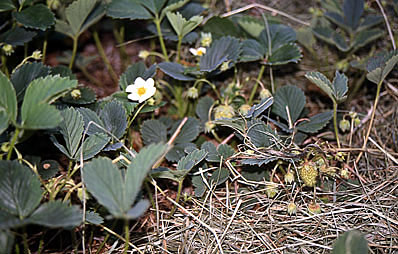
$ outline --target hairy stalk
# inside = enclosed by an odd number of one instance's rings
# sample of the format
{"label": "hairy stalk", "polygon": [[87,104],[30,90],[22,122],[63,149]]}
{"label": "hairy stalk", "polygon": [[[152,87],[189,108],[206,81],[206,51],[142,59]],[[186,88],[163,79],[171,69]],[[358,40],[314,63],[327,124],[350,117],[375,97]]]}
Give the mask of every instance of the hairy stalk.
{"label": "hairy stalk", "polygon": [[165,61],[169,62],[169,59],[165,45],[162,33],[160,25],[161,21],[157,15],[156,16],[154,20],[155,25],[157,30],[159,40],[163,55],[164,55],[165,59]]}
{"label": "hairy stalk", "polygon": [[104,62],[107,69],[112,79],[115,84],[118,83],[118,79],[117,75],[114,70],[109,60],[106,55],[103,47],[99,38],[98,31],[96,30],[93,31],[93,36],[96,46],[101,57]]}
{"label": "hairy stalk", "polygon": [[24,226],[23,229],[23,233],[22,235],[23,239],[24,253],[30,253],[28,242],[26,228],[26,226]]}
{"label": "hairy stalk", "polygon": [[16,128],[13,136],[11,140],[10,145],[7,156],[7,160],[10,160],[16,143],[21,130],[18,128]]}
{"label": "hairy stalk", "polygon": [[125,228],[124,226],[125,232],[125,243],[124,254],[128,254],[127,253],[129,246],[129,240],[130,236],[129,227],[129,223],[128,219],[125,219]]}
{"label": "hairy stalk", "polygon": [[[248,103],[250,105],[252,104],[254,97],[258,88],[258,83],[260,82],[256,82],[254,85],[254,87],[252,89],[251,95],[250,95]],[[261,79],[263,75],[265,69],[265,65],[262,65],[260,71],[258,75],[257,80],[261,82]]]}
{"label": "hairy stalk", "polygon": [[124,31],[125,29],[123,25],[120,28],[120,33],[118,30],[115,23],[115,25],[113,27],[113,33],[115,38],[117,42],[120,46],[118,47],[119,49],[119,53],[122,60],[122,64],[125,70],[130,63],[128,55],[126,49],[124,41]]}
{"label": "hairy stalk", "polygon": [[176,60],[179,64],[180,63],[181,49],[182,40],[182,36],[178,36],[177,51],[177,56]]}
{"label": "hairy stalk", "polygon": [[69,65],[69,69],[72,69],[76,56],[78,43],[78,36],[77,36],[73,38],[73,46],[72,55]]}
{"label": "hairy stalk", "polygon": [[[181,195],[183,184],[184,179],[180,179],[178,182],[178,186],[177,195],[175,201],[176,203],[180,203],[179,202]],[[169,217],[170,219],[173,215],[176,209],[176,205],[174,205],[170,213]]]}
{"label": "hairy stalk", "polygon": [[335,134],[338,148],[340,148],[340,142],[338,134],[337,117],[337,105],[338,105],[336,101],[333,100],[333,122]]}
{"label": "hairy stalk", "polygon": [[154,200],[153,197],[152,193],[147,181],[144,181],[144,186],[147,192],[153,208],[156,209],[156,205]]}
{"label": "hairy stalk", "polygon": [[271,87],[271,91],[273,95],[275,92],[275,87],[274,83],[273,72],[272,67],[270,67],[270,75]]}
{"label": "hairy stalk", "polygon": [[10,76],[9,73],[6,63],[7,61],[7,57],[3,55],[1,57],[2,66],[2,70],[4,74],[8,77]]}
{"label": "hairy stalk", "polygon": [[47,50],[48,40],[47,41],[48,37],[47,39],[48,35],[48,32],[45,33],[45,38],[43,44],[42,54],[42,58],[41,60],[44,65],[45,62],[46,54]]}
{"label": "hairy stalk", "polygon": [[[362,148],[363,149],[365,149],[370,135],[371,129],[372,129],[375,116],[376,108],[377,107],[380,95],[381,88],[382,86],[383,80],[381,80],[377,85],[377,90],[374,103],[372,110],[371,116],[367,132],[366,133],[366,134]],[[358,163],[361,157],[362,157],[363,151],[361,151],[356,159],[356,163]]]}
{"label": "hairy stalk", "polygon": [[146,104],[146,103],[145,101],[135,113],[133,117],[132,117],[128,123],[126,130],[127,129],[128,130],[135,119],[139,113]]}

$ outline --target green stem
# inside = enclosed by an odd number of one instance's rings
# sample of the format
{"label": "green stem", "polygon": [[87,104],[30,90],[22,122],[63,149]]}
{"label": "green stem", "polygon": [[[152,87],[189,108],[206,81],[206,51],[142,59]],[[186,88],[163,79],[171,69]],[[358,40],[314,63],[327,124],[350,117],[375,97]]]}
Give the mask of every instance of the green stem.
{"label": "green stem", "polygon": [[270,67],[270,75],[271,87],[271,91],[273,95],[275,92],[275,87],[274,83],[273,72],[272,67]]}
{"label": "green stem", "polygon": [[182,41],[182,37],[180,36],[178,36],[177,52],[177,58],[176,60],[179,64],[180,63],[181,47]]}
{"label": "green stem", "polygon": [[104,62],[107,69],[112,79],[115,84],[118,83],[118,79],[117,75],[114,70],[109,60],[106,55],[103,47],[99,38],[98,31],[96,30],[93,31],[93,36],[96,46],[101,57]]}
{"label": "green stem", "polygon": [[113,28],[113,33],[118,44],[120,44],[119,51],[120,56],[122,59],[124,68],[125,68],[130,64],[130,60],[127,53],[126,48],[124,44],[124,31],[125,29],[123,25],[120,28],[120,33],[116,26],[116,22]]}
{"label": "green stem", "polygon": [[69,65],[69,69],[72,69],[75,59],[77,51],[78,41],[78,36],[77,36],[73,38],[73,46],[72,55]]}
{"label": "green stem", "polygon": [[143,103],[140,107],[135,113],[133,117],[132,117],[128,123],[127,127],[127,131],[128,130],[135,119],[139,113],[146,104],[147,103]]}
{"label": "green stem", "polygon": [[[184,179],[180,179],[178,182],[178,187],[177,194],[175,202],[178,203],[180,199],[182,190],[183,184]],[[170,213],[169,217],[171,218],[173,215],[176,209],[176,205],[174,205]]]}
{"label": "green stem", "polygon": [[23,240],[24,252],[25,254],[30,253],[29,247],[27,239],[27,235],[26,228],[25,226],[23,229],[23,235],[22,233]]}
{"label": "green stem", "polygon": [[166,61],[169,62],[169,58],[167,52],[163,38],[163,37],[160,25],[160,20],[157,16],[154,18],[154,22],[157,30],[159,40],[163,55],[164,55]]}
{"label": "green stem", "polygon": [[265,69],[265,65],[261,65],[261,68],[259,73],[257,79],[258,82],[256,82],[253,87],[252,90],[251,94],[249,98],[248,104],[251,105],[253,101],[255,95],[258,87],[258,83],[259,81],[260,82],[263,75]]}
{"label": "green stem", "polygon": [[1,56],[2,66],[2,70],[4,74],[8,77],[9,77],[9,72],[7,66],[6,67],[7,57],[4,55]]}
{"label": "green stem", "polygon": [[48,42],[47,37],[48,37],[48,33],[46,31],[45,38],[43,43],[42,58],[42,62],[44,65],[46,56]]}
{"label": "green stem", "polygon": [[129,223],[128,219],[125,219],[125,243],[124,254],[128,254],[127,253],[129,246],[129,240],[130,236],[129,227]]}
{"label": "green stem", "polygon": [[375,116],[376,108],[377,107],[380,95],[381,88],[382,86],[383,80],[382,80],[378,83],[377,88],[377,90],[375,100],[372,111],[369,125],[365,138],[364,145],[363,143],[363,148],[365,148],[367,144],[373,124]]}
{"label": "green stem", "polygon": [[338,148],[340,148],[340,142],[338,134],[337,117],[337,102],[333,101],[333,122],[335,133],[337,144]]}
{"label": "green stem", "polygon": [[144,186],[146,190],[148,193],[149,198],[151,202],[153,209],[156,209],[156,205],[154,200],[153,197],[152,193],[147,181],[145,181],[144,184]]}
{"label": "green stem", "polygon": [[41,254],[41,253],[43,249],[44,243],[44,239],[43,238],[44,234],[43,234],[40,240],[38,249],[37,254]]}
{"label": "green stem", "polygon": [[7,156],[7,160],[10,160],[17,140],[20,132],[21,130],[18,128],[16,128],[10,144],[9,150]]}

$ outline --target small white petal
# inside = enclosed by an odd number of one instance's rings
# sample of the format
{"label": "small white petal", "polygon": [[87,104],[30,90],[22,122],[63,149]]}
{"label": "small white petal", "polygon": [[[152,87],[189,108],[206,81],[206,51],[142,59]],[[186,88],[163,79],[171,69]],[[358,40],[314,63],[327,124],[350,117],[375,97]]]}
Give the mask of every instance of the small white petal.
{"label": "small white petal", "polygon": [[154,87],[154,80],[151,78],[150,78],[146,80],[146,85],[152,87]]}
{"label": "small white petal", "polygon": [[138,101],[140,98],[138,94],[137,93],[134,93],[130,94],[126,97],[129,97],[127,98],[133,101]]}
{"label": "small white petal", "polygon": [[196,56],[197,54],[197,50],[193,48],[190,48],[189,50],[192,54]]}
{"label": "small white petal", "polygon": [[135,79],[137,80],[134,81],[134,85],[137,85],[144,86],[146,82],[145,81],[143,78],[139,77]]}
{"label": "small white petal", "polygon": [[135,86],[133,85],[128,85],[126,88],[126,92],[127,92],[131,93],[135,91]]}

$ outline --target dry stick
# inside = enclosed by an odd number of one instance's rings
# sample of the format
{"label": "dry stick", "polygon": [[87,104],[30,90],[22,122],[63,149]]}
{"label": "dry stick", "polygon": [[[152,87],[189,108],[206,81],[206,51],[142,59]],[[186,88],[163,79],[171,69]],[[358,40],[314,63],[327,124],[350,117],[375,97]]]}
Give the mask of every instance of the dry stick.
{"label": "dry stick", "polygon": [[167,196],[159,186],[156,185],[158,184],[154,181],[150,182],[154,185],[154,187],[158,189],[159,191],[165,198],[176,206],[184,212],[186,213],[199,223],[206,228],[213,234],[215,238],[221,253],[223,254],[224,253],[222,248],[220,240],[215,230],[208,225],[193,214],[182,206],[174,201],[173,199]]}
{"label": "dry stick", "polygon": [[398,160],[395,158],[389,153],[378,144],[370,137],[369,136],[369,140],[379,149],[389,158],[395,163],[398,165]]}
{"label": "dry stick", "polygon": [[[167,143],[168,146],[167,151],[170,149],[176,138],[181,131],[182,127],[184,126],[188,119],[188,117],[185,117],[181,122],[174,133]],[[164,158],[164,156],[162,156],[163,157],[159,158],[152,168],[157,168],[163,160]],[[163,154],[165,155],[167,153]]]}
{"label": "dry stick", "polygon": [[392,44],[394,51],[396,48],[394,37],[389,23],[387,16],[384,11],[384,10],[379,0],[376,0],[376,4],[377,3],[384,18],[386,26],[387,26],[387,28]]}
{"label": "dry stick", "polygon": [[255,3],[253,3],[238,9],[222,14],[221,17],[228,17],[253,8],[258,8],[266,10],[280,15],[290,19],[296,22],[306,26],[310,26],[310,23],[300,20],[286,13],[270,7],[263,5]]}
{"label": "dry stick", "polygon": [[234,211],[232,216],[221,237],[220,238],[221,244],[226,234],[234,219],[242,203],[242,199],[239,199],[239,200]]}

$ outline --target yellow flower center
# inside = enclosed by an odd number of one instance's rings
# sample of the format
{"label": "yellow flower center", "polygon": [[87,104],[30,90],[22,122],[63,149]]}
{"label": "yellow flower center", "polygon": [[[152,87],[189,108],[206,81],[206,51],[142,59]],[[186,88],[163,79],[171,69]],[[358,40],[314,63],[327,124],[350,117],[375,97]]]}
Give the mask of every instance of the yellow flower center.
{"label": "yellow flower center", "polygon": [[198,50],[197,53],[198,56],[200,56],[204,55],[204,52],[202,50]]}
{"label": "yellow flower center", "polygon": [[141,87],[137,89],[139,90],[137,91],[139,96],[141,96],[145,94],[146,92],[146,88],[145,87]]}

